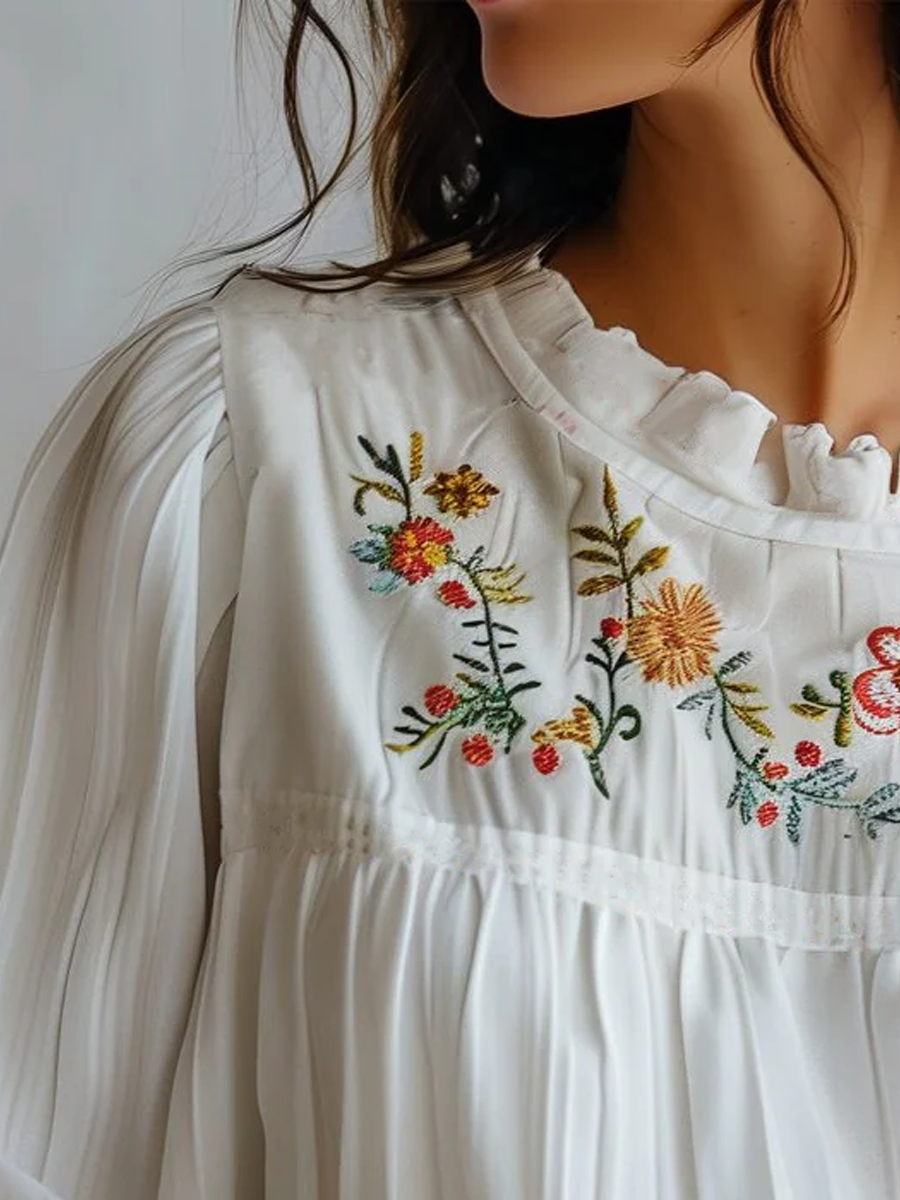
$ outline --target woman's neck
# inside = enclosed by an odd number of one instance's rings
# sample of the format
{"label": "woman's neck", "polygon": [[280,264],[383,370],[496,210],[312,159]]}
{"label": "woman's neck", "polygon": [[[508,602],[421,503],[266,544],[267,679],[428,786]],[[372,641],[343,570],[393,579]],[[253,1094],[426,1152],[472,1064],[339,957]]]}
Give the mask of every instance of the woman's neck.
{"label": "woman's neck", "polygon": [[839,173],[840,194],[858,231],[859,271],[855,293],[844,321],[823,338],[813,337],[840,277],[841,233],[827,196],[785,139],[753,87],[750,66],[752,29],[712,55],[701,73],[692,71],[684,88],[677,86],[636,104],[626,169],[613,230],[579,229],[564,240],[548,264],[567,276],[599,326],[620,325],[633,329],[644,347],[662,359],[695,370],[707,368],[762,400],[785,422],[824,421],[840,446],[860,431],[873,433],[893,452],[900,444],[900,122],[885,77],[876,4],[857,6],[810,0],[796,44],[803,47],[793,75],[802,119]]}

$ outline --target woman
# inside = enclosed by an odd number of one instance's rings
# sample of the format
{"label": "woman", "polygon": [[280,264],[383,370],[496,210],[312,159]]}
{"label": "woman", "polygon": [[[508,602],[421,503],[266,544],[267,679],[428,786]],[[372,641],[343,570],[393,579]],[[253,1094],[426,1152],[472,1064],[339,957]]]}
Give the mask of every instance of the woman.
{"label": "woman", "polygon": [[[213,292],[154,320],[95,366],[46,433],[25,475],[0,564],[0,1193],[12,1200],[645,1200],[896,1200],[900,1191],[900,507],[890,474],[898,440],[896,283],[900,276],[897,8],[823,0],[728,3],[368,0],[375,50],[385,22],[394,55],[375,131],[372,180],[385,257],[365,268],[314,274],[246,266]],[[303,171],[309,163],[296,115],[296,58],[312,9],[296,5],[286,59],[286,106]]]}

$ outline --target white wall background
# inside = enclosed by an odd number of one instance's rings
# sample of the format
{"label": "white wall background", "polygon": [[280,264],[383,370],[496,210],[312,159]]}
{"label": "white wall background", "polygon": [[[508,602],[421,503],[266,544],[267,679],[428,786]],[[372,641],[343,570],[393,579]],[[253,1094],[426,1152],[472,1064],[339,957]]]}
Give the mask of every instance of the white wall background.
{"label": "white wall background", "polygon": [[[4,272],[0,295],[0,541],[27,458],[42,431],[94,358],[147,317],[221,276],[241,259],[223,259],[209,267],[179,273],[165,291],[154,296],[154,276],[184,253],[251,236],[298,211],[306,199],[281,120],[279,63],[263,38],[249,39],[244,60],[243,101],[238,93],[234,54],[234,0],[44,0],[39,4],[0,0],[0,254]],[[362,262],[375,248],[361,154],[344,189],[309,229],[295,262],[320,263],[331,257]],[[323,181],[334,167],[346,133],[347,90],[333,62],[311,30],[303,68],[306,125]],[[356,24],[333,3],[319,6],[360,64],[363,131],[369,116],[368,66]],[[243,256],[259,259],[269,248]]]}

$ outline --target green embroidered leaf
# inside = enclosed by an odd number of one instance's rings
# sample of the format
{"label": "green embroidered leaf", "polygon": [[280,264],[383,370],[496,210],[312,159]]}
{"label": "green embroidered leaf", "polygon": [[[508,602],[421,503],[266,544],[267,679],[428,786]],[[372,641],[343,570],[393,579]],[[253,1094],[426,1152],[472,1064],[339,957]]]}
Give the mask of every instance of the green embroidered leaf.
{"label": "green embroidered leaf", "polygon": [[642,576],[663,566],[669,554],[669,546],[660,546],[651,549],[644,554],[630,573],[634,576]]}
{"label": "green embroidered leaf", "polygon": [[742,789],[741,774],[740,769],[736,774],[733,786],[726,802],[726,809],[732,808],[737,802],[741,794]]}
{"label": "green embroidered leaf", "polygon": [[421,714],[411,705],[405,705],[401,707],[401,712],[410,717],[427,726],[432,724],[432,722]]}
{"label": "green embroidered leaf", "polygon": [[374,464],[378,469],[387,472],[391,471],[389,462],[380,456],[370,441],[360,434],[357,440]]}
{"label": "green embroidered leaf", "polygon": [[361,485],[354,496],[354,508],[360,515],[364,515],[363,499],[366,493],[371,490],[386,499],[405,507],[404,497],[396,488],[380,481],[367,480],[353,474],[352,479]]}
{"label": "green embroidered leaf", "polygon": [[505,624],[495,621],[494,620],[493,625],[494,629],[504,631],[504,632],[518,636],[518,631],[514,628]]}
{"label": "green embroidered leaf", "polygon": [[391,443],[386,446],[387,462],[387,470],[390,474],[399,479],[403,477],[403,471],[400,459],[395,447]]}
{"label": "green embroidered leaf", "polygon": [[841,759],[830,759],[791,782],[791,790],[805,797],[823,800],[839,800],[854,782],[858,773],[857,769],[849,766]]}
{"label": "green embroidered leaf", "polygon": [[623,666],[632,661],[628,655],[627,650],[622,650],[612,667],[613,672],[617,672]]}
{"label": "green embroidered leaf", "polygon": [[816,720],[820,720],[827,715],[827,709],[816,704],[810,703],[791,703],[790,710],[800,717]]}
{"label": "green embroidered leaf", "polygon": [[610,795],[600,759],[598,754],[586,753],[585,757],[588,763],[592,780],[597,788],[605,798],[609,799]]}
{"label": "green embroidered leaf", "polygon": [[528,602],[533,598],[516,590],[525,578],[525,572],[518,572],[514,565],[495,568],[482,568],[475,571],[474,576],[476,582],[488,602],[508,604],[515,604]]}
{"label": "green embroidered leaf", "polygon": [[456,672],[455,677],[471,689],[481,695],[491,690],[491,685],[482,680],[473,677],[464,672]]}
{"label": "green embroidered leaf", "polygon": [[729,658],[719,669],[719,675],[725,675],[732,674],[741,667],[749,664],[752,660],[752,654],[747,651],[742,651]]}
{"label": "green embroidered leaf", "polygon": [[376,573],[370,580],[368,586],[369,590],[384,595],[389,594],[397,590],[401,587],[403,582],[401,577],[392,571],[388,570],[383,570]]}
{"label": "green embroidered leaf", "polygon": [[581,583],[576,591],[582,596],[589,596],[603,594],[623,585],[623,580],[617,575],[608,574],[601,576],[588,578]]}
{"label": "green embroidered leaf", "polygon": [[829,702],[824,699],[815,687],[811,684],[805,684],[801,690],[801,695],[803,699],[815,705],[829,707]]}
{"label": "green embroidered leaf", "polygon": [[437,742],[431,753],[419,765],[419,770],[424,770],[434,762],[443,747],[450,730],[448,727],[439,737]]}
{"label": "green embroidered leaf", "polygon": [[526,690],[534,689],[541,686],[539,681],[524,681],[515,685],[507,691],[507,696],[511,698],[515,695]]}
{"label": "green embroidered leaf", "polygon": [[845,710],[843,706],[836,720],[834,738],[836,745],[842,748],[846,748],[852,743],[853,721],[851,714]]}
{"label": "green embroidered leaf", "polygon": [[726,683],[722,684],[725,689],[738,694],[747,694],[758,693],[760,690],[758,686],[746,682]]}
{"label": "green embroidered leaf", "polygon": [[587,549],[576,552],[572,557],[578,560],[596,564],[618,565],[618,560],[615,556],[603,551]]}
{"label": "green embroidered leaf", "polygon": [[714,705],[710,705],[704,725],[704,733],[707,740],[712,742],[713,734],[713,721],[715,716],[716,710]]}
{"label": "green embroidered leaf", "polygon": [[575,527],[573,531],[588,540],[597,542],[614,547],[615,544],[612,538],[605,530],[598,526],[589,524]]}
{"label": "green embroidered leaf", "polygon": [[421,433],[417,432],[413,432],[410,437],[410,481],[415,482],[421,478],[423,467],[423,437]]}
{"label": "green embroidered leaf", "polygon": [[739,792],[739,798],[740,802],[739,811],[743,824],[747,825],[751,822],[758,806],[757,800],[752,788],[748,786],[744,779]]}
{"label": "green embroidered leaf", "polygon": [[473,669],[483,672],[490,672],[490,667],[480,661],[459,653],[455,653],[453,657]]}
{"label": "green embroidered leaf", "polygon": [[643,525],[643,517],[638,516],[626,523],[621,532],[620,537],[620,545],[624,547],[630,543]]}
{"label": "green embroidered leaf", "polygon": [[385,541],[380,538],[364,538],[353,542],[349,548],[350,553],[361,562],[366,564],[385,565],[390,556]]}
{"label": "green embroidered leaf", "polygon": [[738,764],[734,784],[725,807],[730,808],[737,804],[742,822],[746,825],[751,822],[760,803],[767,795],[766,789],[759,777],[745,768],[742,764]]}
{"label": "green embroidered leaf", "polygon": [[858,811],[860,816],[869,817],[879,817],[884,814],[900,812],[900,804],[897,800],[897,796],[900,791],[900,784],[894,783],[889,783],[880,787],[859,805]]}
{"label": "green embroidered leaf", "polygon": [[767,706],[763,705],[756,706],[731,704],[731,709],[747,727],[759,736],[769,738],[774,738],[774,734],[767,724],[755,715],[758,712],[767,710]]}
{"label": "green embroidered leaf", "polygon": [[866,833],[874,841],[878,835],[877,822],[885,823],[900,824],[900,802],[897,798],[897,794],[900,790],[900,785],[892,782],[879,788],[859,806],[858,813]]}
{"label": "green embroidered leaf", "polygon": [[504,669],[502,673],[507,674],[519,671],[525,669],[525,664],[518,662],[509,663]]}
{"label": "green embroidered leaf", "polygon": [[603,506],[615,522],[619,519],[619,500],[616,490],[616,486],[613,482],[613,478],[609,471],[609,467],[604,465],[603,470]]}
{"label": "green embroidered leaf", "polygon": [[691,694],[676,705],[677,710],[689,711],[700,708],[714,700],[717,694],[717,689],[710,688]]}
{"label": "green embroidered leaf", "polygon": [[802,811],[802,803],[795,797],[790,804],[786,821],[786,831],[789,839],[794,846],[799,845],[800,839]]}

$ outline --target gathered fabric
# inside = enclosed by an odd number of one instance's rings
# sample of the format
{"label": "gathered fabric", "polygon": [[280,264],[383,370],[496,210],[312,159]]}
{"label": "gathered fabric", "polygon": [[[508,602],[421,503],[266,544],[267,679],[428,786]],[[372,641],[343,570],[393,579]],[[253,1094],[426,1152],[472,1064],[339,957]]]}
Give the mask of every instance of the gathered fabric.
{"label": "gathered fabric", "polygon": [[75,390],[31,456],[0,556],[0,1160],[2,1200],[871,1200],[900,1196],[900,504],[890,486],[891,454],[867,433],[838,455],[824,426],[782,426],[766,404],[715,375],[660,363],[626,328],[598,329],[566,278],[533,261],[519,279],[472,297],[410,296],[384,283],[352,293],[303,293],[242,273],[215,298],[174,308],[105,356]]}

